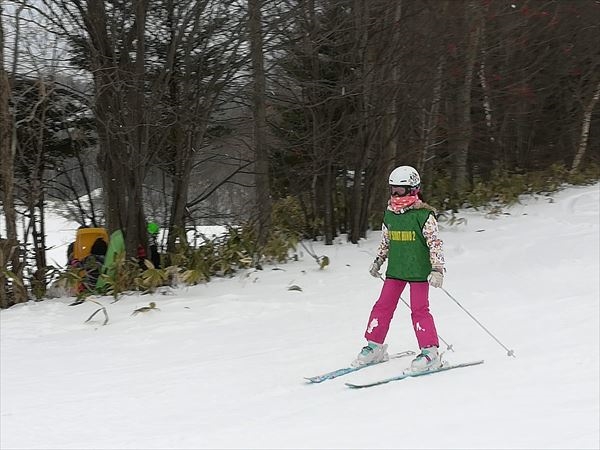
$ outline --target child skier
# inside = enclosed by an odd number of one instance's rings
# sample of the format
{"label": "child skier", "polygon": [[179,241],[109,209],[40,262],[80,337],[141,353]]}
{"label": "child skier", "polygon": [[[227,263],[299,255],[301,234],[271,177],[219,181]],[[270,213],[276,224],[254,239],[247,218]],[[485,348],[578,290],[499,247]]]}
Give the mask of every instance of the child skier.
{"label": "child skier", "polygon": [[369,270],[371,275],[377,278],[381,277],[380,269],[385,260],[389,258],[387,267],[386,276],[380,296],[372,308],[365,335],[368,342],[351,365],[356,367],[388,359],[387,346],[384,342],[395,310],[405,286],[410,283],[410,302],[412,323],[421,352],[412,362],[411,371],[425,371],[442,366],[438,350],[439,342],[433,318],[429,310],[429,286],[442,287],[444,267],[443,244],[438,235],[438,227],[433,208],[423,202],[420,193],[420,177],[417,171],[409,166],[402,166],[393,170],[389,176],[390,198],[384,216],[382,227],[382,237],[376,257]]}

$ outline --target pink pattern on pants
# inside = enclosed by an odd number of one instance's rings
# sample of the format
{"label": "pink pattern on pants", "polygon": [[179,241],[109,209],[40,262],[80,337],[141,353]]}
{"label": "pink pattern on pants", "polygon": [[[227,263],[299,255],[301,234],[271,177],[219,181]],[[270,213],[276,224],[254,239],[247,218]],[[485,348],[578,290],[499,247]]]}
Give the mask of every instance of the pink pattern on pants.
{"label": "pink pattern on pants", "polygon": [[434,346],[440,346],[433,318],[429,310],[429,302],[428,298],[429,288],[428,282],[410,282],[389,278],[385,280],[379,299],[373,306],[365,334],[365,338],[370,341],[383,344],[400,297],[408,282],[410,286],[410,302],[412,322],[419,348]]}

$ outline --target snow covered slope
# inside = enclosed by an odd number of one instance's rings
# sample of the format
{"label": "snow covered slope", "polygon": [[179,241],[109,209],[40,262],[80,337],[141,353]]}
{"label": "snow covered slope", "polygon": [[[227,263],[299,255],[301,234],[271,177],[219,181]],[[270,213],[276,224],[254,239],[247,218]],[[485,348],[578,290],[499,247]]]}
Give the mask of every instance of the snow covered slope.
{"label": "snow covered slope", "polygon": [[[368,269],[380,237],[376,231],[356,246],[340,241],[331,247],[313,243],[316,254],[329,256],[331,264],[322,271],[308,254],[301,254],[300,261],[239,274],[231,279],[217,279],[205,285],[178,289],[166,295],[127,295],[115,304],[110,297],[98,298],[110,315],[109,325],[101,326],[101,316],[83,323],[98,306],[91,303],[70,307],[71,297],[23,304],[1,312],[0,393],[0,447],[6,449],[377,448],[596,448],[600,447],[599,378],[599,216],[599,185],[570,188],[549,197],[528,197],[499,217],[487,218],[484,212],[464,212],[467,224],[442,230],[446,249],[447,271],[444,287],[509,348],[514,349],[517,358],[508,358],[505,351],[440,290],[431,289],[431,306],[441,337],[455,347],[444,355],[451,362],[486,359],[482,365],[355,391],[343,387],[345,381],[363,382],[400,373],[411,361],[400,359],[317,385],[306,385],[303,379],[350,363],[363,344],[363,332],[372,305],[379,293],[382,282],[369,276]],[[388,336],[390,351],[417,350],[407,308],[400,303]],[[133,315],[133,311],[152,301],[161,309]],[[287,290],[294,284],[303,290]]]}

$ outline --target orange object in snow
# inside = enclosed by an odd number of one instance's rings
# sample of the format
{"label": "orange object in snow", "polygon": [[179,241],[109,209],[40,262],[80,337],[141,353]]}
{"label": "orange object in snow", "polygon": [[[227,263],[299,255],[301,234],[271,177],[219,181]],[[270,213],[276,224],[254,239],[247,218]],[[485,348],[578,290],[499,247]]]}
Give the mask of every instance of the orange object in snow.
{"label": "orange object in snow", "polygon": [[73,256],[77,261],[82,261],[91,254],[91,249],[96,239],[101,238],[107,243],[109,242],[109,237],[106,228],[79,228],[77,232],[75,243],[73,250]]}

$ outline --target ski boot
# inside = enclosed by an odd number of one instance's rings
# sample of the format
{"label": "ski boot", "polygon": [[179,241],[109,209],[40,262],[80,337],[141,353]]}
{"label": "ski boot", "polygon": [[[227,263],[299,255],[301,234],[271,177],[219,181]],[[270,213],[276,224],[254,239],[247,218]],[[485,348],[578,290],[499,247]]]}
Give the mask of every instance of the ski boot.
{"label": "ski boot", "polygon": [[428,347],[422,349],[420,354],[412,361],[410,371],[414,373],[421,372],[425,372],[434,369],[439,369],[442,365],[441,355],[439,353],[437,347]]}
{"label": "ski boot", "polygon": [[380,344],[373,342],[369,341],[367,346],[363,347],[361,351],[358,355],[356,359],[351,363],[352,367],[358,367],[386,361],[390,358],[387,352],[387,344]]}

